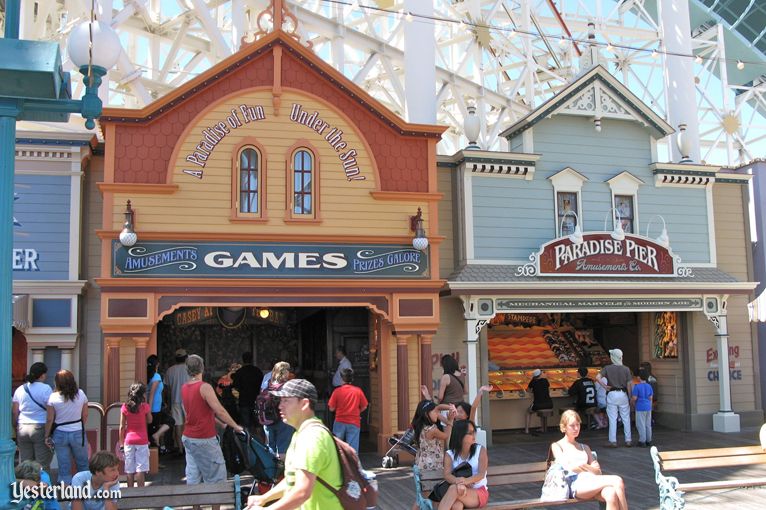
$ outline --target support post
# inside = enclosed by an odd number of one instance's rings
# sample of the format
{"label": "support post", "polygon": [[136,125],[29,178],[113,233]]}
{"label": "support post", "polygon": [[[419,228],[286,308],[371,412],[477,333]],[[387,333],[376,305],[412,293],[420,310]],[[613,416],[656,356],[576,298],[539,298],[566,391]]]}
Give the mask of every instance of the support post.
{"label": "support post", "polygon": [[726,305],[728,296],[707,297],[705,301],[719,299],[720,304],[715,313],[706,313],[707,318],[716,326],[716,346],[718,353],[719,410],[713,417],[713,430],[717,432],[731,433],[740,431],[740,416],[734,413],[731,406],[731,395],[727,317]]}
{"label": "support post", "polygon": [[105,399],[104,406],[106,407],[112,403],[120,401],[120,337],[107,337],[105,340]]}
{"label": "support post", "polygon": [[431,360],[432,354],[432,341],[433,335],[423,334],[419,335],[420,345],[420,384],[426,386],[431,393],[433,393],[432,368],[432,364]]}
{"label": "support post", "polygon": [[479,334],[481,330],[487,322],[487,320],[481,319],[470,319],[465,321],[466,327],[467,370],[468,402],[473,402],[480,386],[479,361]]}
{"label": "support post", "polygon": [[[404,49],[405,67],[404,86],[407,117],[408,122],[432,124],[436,122],[436,93],[434,85],[436,81],[436,48],[434,22],[427,17],[434,15],[434,0],[405,0],[404,5],[405,11],[417,15],[424,16],[410,22],[404,21]],[[397,80],[395,76],[390,80]]]}
{"label": "support post", "polygon": [[[0,105],[0,260],[5,261],[0,267],[0,333],[0,395],[11,396],[12,364],[12,271],[11,267],[13,239],[12,229],[15,152],[16,118],[21,111],[15,101],[8,99],[1,99]],[[15,481],[14,466],[14,456],[17,446],[11,439],[11,406],[6,404],[0,416],[0,507],[5,505],[10,501],[11,482]],[[18,37],[18,2],[6,2],[6,16],[11,16],[15,16],[15,33]],[[9,30],[9,24],[14,25],[13,20],[6,18],[6,37],[13,36],[13,30]],[[15,8],[15,15],[9,12]]]}
{"label": "support post", "polygon": [[409,410],[408,357],[407,346],[409,335],[397,335],[397,422],[398,430],[406,430],[409,425]]}
{"label": "support post", "polygon": [[[667,92],[668,116],[670,124],[676,129],[682,123],[687,125],[685,135],[690,143],[690,159],[694,162],[700,162],[699,126],[694,78],[693,60],[685,56],[693,54],[690,20],[689,3],[672,0],[660,0],[660,14],[659,19],[662,27],[663,41],[666,50],[665,83]],[[674,161],[681,161],[683,156],[673,139],[671,146]]]}
{"label": "support post", "polygon": [[148,384],[147,377],[147,367],[146,363],[147,357],[148,338],[135,338],[135,376],[135,380]]}

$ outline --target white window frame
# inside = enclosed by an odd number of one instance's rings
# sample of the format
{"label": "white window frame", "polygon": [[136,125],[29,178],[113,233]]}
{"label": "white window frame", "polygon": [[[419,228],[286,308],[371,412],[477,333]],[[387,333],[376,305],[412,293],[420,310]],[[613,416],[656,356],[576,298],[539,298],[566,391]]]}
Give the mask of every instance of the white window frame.
{"label": "white window frame", "polygon": [[609,185],[611,190],[611,208],[615,208],[615,197],[619,195],[622,196],[632,196],[633,202],[633,234],[641,234],[639,218],[638,195],[639,187],[645,183],[626,170],[616,176],[606,181]]}
{"label": "white window frame", "polygon": [[584,219],[582,209],[582,188],[584,183],[589,179],[569,166],[547,178],[551,181],[553,189],[553,202],[555,229],[555,237],[561,237],[559,220],[558,201],[558,193],[575,193],[577,196],[577,209],[575,212],[577,215],[577,225],[584,230]]}

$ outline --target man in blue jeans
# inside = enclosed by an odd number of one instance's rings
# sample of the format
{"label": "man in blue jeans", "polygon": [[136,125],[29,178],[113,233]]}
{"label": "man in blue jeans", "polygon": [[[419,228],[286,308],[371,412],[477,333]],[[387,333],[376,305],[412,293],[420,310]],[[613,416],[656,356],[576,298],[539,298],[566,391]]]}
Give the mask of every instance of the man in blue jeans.
{"label": "man in blue jeans", "polygon": [[335,413],[335,421],[333,425],[333,434],[353,447],[355,451],[359,453],[359,440],[361,419],[360,415],[368,407],[368,402],[361,388],[353,385],[353,369],[344,369],[340,371],[343,384],[333,392],[328,403],[329,409]]}

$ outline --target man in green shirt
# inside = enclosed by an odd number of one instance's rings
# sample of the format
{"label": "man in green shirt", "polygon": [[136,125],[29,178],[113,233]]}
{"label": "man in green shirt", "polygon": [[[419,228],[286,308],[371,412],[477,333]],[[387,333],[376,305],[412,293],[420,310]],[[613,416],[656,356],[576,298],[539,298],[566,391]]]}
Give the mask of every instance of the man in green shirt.
{"label": "man in green shirt", "polygon": [[318,398],[316,389],[312,383],[303,379],[293,379],[285,383],[279,390],[273,391],[272,395],[280,398],[279,408],[282,419],[296,430],[293,436],[285,458],[285,478],[267,493],[259,496],[249,496],[247,509],[261,510],[267,503],[277,500],[268,510],[342,510],[342,506],[336,496],[318,481],[317,476],[338,490],[342,485],[342,472],[334,440],[315,415],[315,406]]}

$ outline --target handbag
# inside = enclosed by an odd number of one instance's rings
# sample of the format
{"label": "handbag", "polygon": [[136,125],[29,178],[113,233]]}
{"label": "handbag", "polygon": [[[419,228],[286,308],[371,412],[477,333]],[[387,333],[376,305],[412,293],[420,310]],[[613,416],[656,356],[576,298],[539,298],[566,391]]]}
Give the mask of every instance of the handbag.
{"label": "handbag", "polygon": [[[434,486],[428,497],[431,501],[440,502],[449,489],[450,484],[447,480],[443,480]],[[463,462],[456,467],[451,472],[452,476],[466,478],[473,475],[473,471],[471,465],[467,462]]]}
{"label": "handbag", "polygon": [[569,472],[558,462],[553,462],[546,472],[544,483],[542,487],[540,501],[556,501],[570,499],[571,495],[571,488]]}
{"label": "handbag", "polygon": [[549,447],[547,462],[548,467],[542,488],[540,501],[557,501],[570,499],[572,496],[571,485],[578,473],[570,472],[565,469],[563,465],[556,461],[552,451],[552,447]]}

